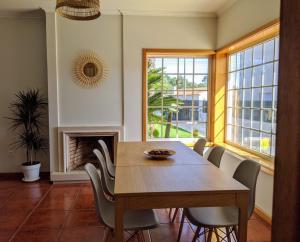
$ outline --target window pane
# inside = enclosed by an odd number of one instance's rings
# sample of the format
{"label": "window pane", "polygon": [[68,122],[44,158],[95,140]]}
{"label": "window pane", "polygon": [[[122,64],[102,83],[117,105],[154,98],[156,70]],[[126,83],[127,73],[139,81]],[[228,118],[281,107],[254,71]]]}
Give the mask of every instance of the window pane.
{"label": "window pane", "polygon": [[178,90],[178,106],[192,106],[192,95],[191,95],[187,92],[183,90]]}
{"label": "window pane", "polygon": [[276,37],[275,40],[275,60],[278,60],[279,58],[279,37]]}
{"label": "window pane", "polygon": [[235,89],[235,83],[236,85],[235,81],[235,77],[236,73],[234,72],[229,74],[228,85],[228,89],[230,90],[231,89]]}
{"label": "window pane", "polygon": [[206,91],[198,91],[194,90],[193,98],[194,102],[193,106],[207,106],[208,100],[208,92]]}
{"label": "window pane", "polygon": [[250,88],[252,84],[252,69],[246,69],[244,72],[244,88]]}
{"label": "window pane", "polygon": [[272,110],[270,109],[266,110],[262,110],[262,130],[266,132],[271,133],[272,125]]}
{"label": "window pane", "polygon": [[176,118],[177,114],[177,107],[163,107],[162,111],[163,111],[162,121],[166,123],[166,122],[169,123],[176,123],[177,117]]}
{"label": "window pane", "polygon": [[186,84],[185,77],[184,75],[179,75],[177,78],[177,89],[185,89]]}
{"label": "window pane", "polygon": [[242,126],[245,127],[250,128],[251,120],[251,109],[247,108],[245,109],[243,109],[243,121]]}
{"label": "window pane", "polygon": [[231,108],[227,108],[227,116],[226,114],[227,120],[227,124],[234,124],[234,122],[233,109]]}
{"label": "window pane", "polygon": [[262,63],[263,59],[262,55],[263,45],[261,44],[257,45],[256,45],[253,50],[253,65],[257,65]]}
{"label": "window pane", "polygon": [[203,74],[208,73],[208,59],[206,58],[199,58],[195,59],[195,73],[199,73]]}
{"label": "window pane", "polygon": [[269,155],[271,154],[271,136],[270,134],[262,133],[261,140],[261,145],[260,143],[261,148],[261,152],[266,154]]}
{"label": "window pane", "polygon": [[174,74],[178,72],[178,59],[176,58],[164,58],[163,61],[164,73],[167,73]]}
{"label": "window pane", "polygon": [[178,137],[181,138],[192,138],[192,135],[193,127],[192,123],[188,122],[178,122]]}
{"label": "window pane", "polygon": [[254,150],[259,152],[260,150],[260,132],[252,130],[251,131],[251,148]]}
{"label": "window pane", "polygon": [[236,69],[236,54],[234,54],[230,56],[230,71],[235,71]]}
{"label": "window pane", "polygon": [[193,109],[194,111],[194,121],[203,122],[207,122],[207,108],[205,107],[198,107]]}
{"label": "window pane", "polygon": [[180,74],[184,74],[185,70],[185,59],[183,58],[179,58],[178,62],[179,60],[179,72]]}
{"label": "window pane", "polygon": [[244,92],[243,95],[243,107],[251,107],[251,89],[244,89],[243,92]]}
{"label": "window pane", "polygon": [[206,123],[196,123],[195,125],[194,123],[193,132],[193,136],[194,138],[201,137],[207,137],[207,127]]}
{"label": "window pane", "polygon": [[230,107],[234,107],[235,105],[235,99],[234,92],[236,91],[231,90],[227,92],[227,106]]}
{"label": "window pane", "polygon": [[177,128],[175,124],[171,123],[164,123],[162,126],[162,138],[176,138],[177,136]]}
{"label": "window pane", "polygon": [[244,59],[244,52],[239,52],[236,54],[237,64],[237,70],[239,70],[243,68],[244,64],[243,65]]}
{"label": "window pane", "polygon": [[148,124],[148,137],[153,139],[157,138],[161,138],[162,136],[162,125],[160,124]]}
{"label": "window pane", "polygon": [[162,105],[165,106],[176,108],[177,106],[177,92],[175,91],[166,91],[162,93],[163,98],[162,98],[163,100]]}
{"label": "window pane", "polygon": [[242,131],[242,145],[246,147],[246,148],[250,148],[250,129],[247,129],[243,128]]}
{"label": "window pane", "polygon": [[233,133],[234,130],[232,125],[228,125],[227,127],[226,134],[227,140],[231,141],[232,142],[233,142],[234,132]]}
{"label": "window pane", "polygon": [[261,115],[261,111],[257,109],[253,109],[255,110],[252,110],[252,124],[251,126],[253,129],[260,130]]}
{"label": "window pane", "polygon": [[242,143],[242,127],[236,127],[235,132],[235,140],[234,140],[237,144],[241,145]]}
{"label": "window pane", "polygon": [[273,156],[275,156],[275,152],[276,140],[276,136],[274,135],[272,135],[272,145],[271,143],[272,147],[271,154]]}
{"label": "window pane", "polygon": [[266,87],[264,88],[263,89],[263,95],[262,99],[263,103],[263,108],[272,108],[273,92],[272,93],[273,88],[271,87]]}
{"label": "window pane", "polygon": [[162,68],[162,58],[149,58],[148,61],[148,66],[149,66],[148,70],[159,69],[157,68]]}
{"label": "window pane", "polygon": [[177,88],[177,75],[164,75],[163,78],[163,89],[166,90],[176,90]]}
{"label": "window pane", "polygon": [[252,95],[252,107],[257,108],[261,108],[261,88],[253,88]]}
{"label": "window pane", "polygon": [[274,133],[276,133],[277,119],[277,111],[273,111],[273,118],[272,129],[272,133],[276,134]]}
{"label": "window pane", "polygon": [[192,74],[194,70],[193,65],[193,59],[191,58],[186,58],[185,61],[185,73],[189,73]]}
{"label": "window pane", "polygon": [[253,85],[251,86],[255,87],[258,87],[262,85],[262,66],[256,66],[255,68],[254,66],[253,73]]}
{"label": "window pane", "polygon": [[206,75],[195,75],[194,78],[194,88],[196,88],[200,90],[207,89],[208,83],[208,76]]}
{"label": "window pane", "polygon": [[268,62],[273,61],[274,57],[274,39],[272,39],[264,43],[264,63]]}
{"label": "window pane", "polygon": [[192,89],[193,87],[193,75],[185,75],[185,89]]}
{"label": "window pane", "polygon": [[238,107],[242,107],[243,103],[243,91],[244,90],[240,89],[235,91],[237,96],[236,105]]}
{"label": "window pane", "polygon": [[149,91],[148,94],[148,104],[149,108],[151,106],[159,106],[159,108],[162,104],[162,93],[157,91]]}
{"label": "window pane", "polygon": [[240,71],[236,72],[236,88],[242,88],[243,86],[243,71]]}
{"label": "window pane", "polygon": [[179,108],[178,117],[178,121],[192,121],[192,108]]}
{"label": "window pane", "polygon": [[154,107],[152,108],[148,108],[148,123],[157,123],[162,121],[162,111],[161,107],[154,108]]}
{"label": "window pane", "polygon": [[245,53],[244,56],[244,68],[250,67],[252,64],[252,55],[253,49],[251,48],[247,49],[246,49],[244,53]]}
{"label": "window pane", "polygon": [[278,85],[278,62],[275,62],[274,65],[274,85]]}
{"label": "window pane", "polygon": [[268,63],[270,64],[265,64],[263,67],[263,86],[269,86],[273,84],[273,63]]}
{"label": "window pane", "polygon": [[236,125],[241,126],[242,124],[242,109],[237,109],[235,110],[236,114]]}

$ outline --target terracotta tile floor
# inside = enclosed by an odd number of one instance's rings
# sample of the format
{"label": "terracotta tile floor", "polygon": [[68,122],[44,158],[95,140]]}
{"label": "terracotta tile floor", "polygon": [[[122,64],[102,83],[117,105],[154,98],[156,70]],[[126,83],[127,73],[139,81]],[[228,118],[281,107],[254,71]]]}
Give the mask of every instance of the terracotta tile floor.
{"label": "terracotta tile floor", "polygon": [[[26,184],[19,181],[0,181],[0,242],[9,241],[32,242],[52,242],[56,241],[63,242],[98,242],[103,240],[104,228],[97,220],[94,205],[92,189],[89,183],[75,184],[53,185],[46,181],[41,181],[37,183]],[[160,227],[150,232],[144,232],[145,237],[147,242],[172,242],[176,241],[179,224],[179,217],[174,224],[169,224],[168,210],[156,210],[161,222]],[[248,224],[248,242],[265,242],[270,241],[270,227],[266,224],[254,214]],[[193,235],[193,227],[188,223],[185,222],[181,242],[188,242],[192,241]]]}

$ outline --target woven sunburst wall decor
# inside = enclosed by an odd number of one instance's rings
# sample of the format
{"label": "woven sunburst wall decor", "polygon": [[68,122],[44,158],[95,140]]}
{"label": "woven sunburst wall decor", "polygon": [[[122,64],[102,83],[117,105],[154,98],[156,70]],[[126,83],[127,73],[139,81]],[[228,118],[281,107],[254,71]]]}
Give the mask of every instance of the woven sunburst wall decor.
{"label": "woven sunburst wall decor", "polygon": [[99,84],[101,80],[103,80],[107,77],[108,73],[106,65],[104,61],[94,53],[92,52],[85,52],[80,55],[77,59],[75,59],[73,68],[74,74],[74,78],[77,84],[81,85],[83,87],[87,88],[91,88],[95,87]]}

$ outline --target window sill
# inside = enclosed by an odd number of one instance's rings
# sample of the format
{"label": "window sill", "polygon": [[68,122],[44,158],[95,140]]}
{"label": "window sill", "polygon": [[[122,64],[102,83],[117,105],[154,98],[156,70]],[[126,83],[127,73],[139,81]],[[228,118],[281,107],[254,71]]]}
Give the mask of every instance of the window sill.
{"label": "window sill", "polygon": [[261,171],[272,176],[274,175],[274,161],[271,161],[258,156],[245,151],[238,148],[234,146],[224,143],[216,143],[216,145],[219,145],[223,147],[233,155],[238,158],[246,159],[250,159],[255,161],[259,163],[262,167]]}

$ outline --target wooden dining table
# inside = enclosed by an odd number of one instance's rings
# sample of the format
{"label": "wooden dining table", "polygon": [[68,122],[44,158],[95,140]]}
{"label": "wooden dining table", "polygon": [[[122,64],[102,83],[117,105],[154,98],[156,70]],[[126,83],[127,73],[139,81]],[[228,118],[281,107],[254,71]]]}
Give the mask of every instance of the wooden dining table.
{"label": "wooden dining table", "polygon": [[[249,189],[231,177],[227,175],[191,149],[180,142],[174,141],[151,141],[149,142],[119,142],[117,148],[115,183],[115,203],[116,207],[115,214],[115,241],[120,242],[124,241],[123,228],[123,218],[127,210],[162,208],[203,207],[228,206],[235,206],[239,208],[239,216],[238,233],[237,237],[239,242],[246,242],[247,238],[248,204]],[[175,150],[176,154],[164,160],[153,160],[144,155],[144,151],[153,149],[156,148],[163,148]]]}

